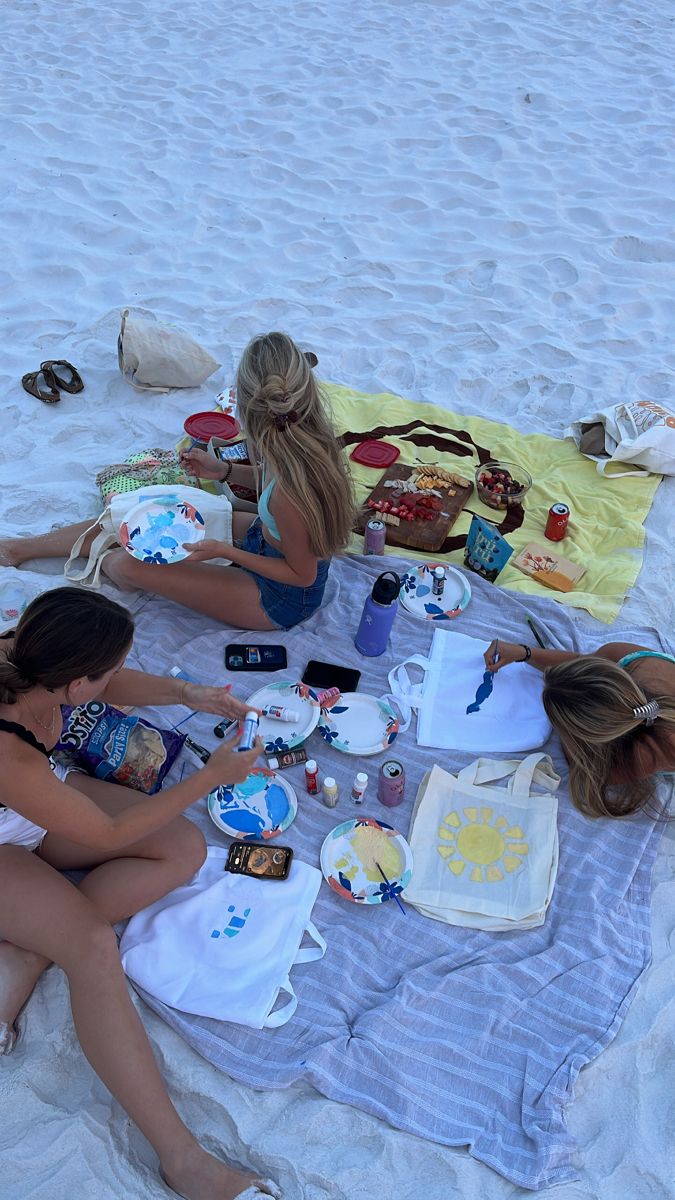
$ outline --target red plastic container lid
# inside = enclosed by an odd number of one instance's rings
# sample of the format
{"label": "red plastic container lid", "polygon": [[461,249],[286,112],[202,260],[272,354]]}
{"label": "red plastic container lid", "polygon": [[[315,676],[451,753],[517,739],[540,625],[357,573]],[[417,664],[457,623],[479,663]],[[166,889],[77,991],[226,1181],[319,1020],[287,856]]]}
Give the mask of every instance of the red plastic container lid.
{"label": "red plastic container lid", "polygon": [[398,448],[388,443],[378,440],[366,440],[359,444],[350,455],[351,459],[363,465],[381,469],[388,467],[399,457],[400,453]]}
{"label": "red plastic container lid", "polygon": [[232,417],[216,411],[194,413],[185,419],[184,426],[185,432],[190,436],[206,443],[214,436],[225,440],[232,439],[239,435],[240,429],[239,423]]}

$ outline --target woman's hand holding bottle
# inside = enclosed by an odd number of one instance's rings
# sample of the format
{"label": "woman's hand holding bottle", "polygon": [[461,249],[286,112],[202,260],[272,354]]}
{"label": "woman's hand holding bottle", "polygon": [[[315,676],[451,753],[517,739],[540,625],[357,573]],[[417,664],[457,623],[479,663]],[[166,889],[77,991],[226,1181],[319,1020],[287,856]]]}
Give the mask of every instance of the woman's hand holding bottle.
{"label": "woman's hand holding bottle", "polygon": [[203,769],[213,777],[212,787],[231,785],[243,782],[251,772],[264,750],[263,742],[257,738],[252,748],[241,752],[237,750],[235,741],[231,739],[213,751],[208,763]]}

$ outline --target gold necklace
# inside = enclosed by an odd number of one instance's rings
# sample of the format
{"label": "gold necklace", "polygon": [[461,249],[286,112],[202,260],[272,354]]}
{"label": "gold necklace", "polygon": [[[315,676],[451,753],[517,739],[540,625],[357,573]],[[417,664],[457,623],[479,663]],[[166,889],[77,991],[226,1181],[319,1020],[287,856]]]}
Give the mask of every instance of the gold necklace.
{"label": "gold necklace", "polygon": [[54,729],[56,714],[56,705],[53,706],[52,711],[52,717],[51,724],[47,725],[34,713],[24,693],[23,695],[23,699],[30,714],[34,721],[44,730],[49,734],[53,733]]}

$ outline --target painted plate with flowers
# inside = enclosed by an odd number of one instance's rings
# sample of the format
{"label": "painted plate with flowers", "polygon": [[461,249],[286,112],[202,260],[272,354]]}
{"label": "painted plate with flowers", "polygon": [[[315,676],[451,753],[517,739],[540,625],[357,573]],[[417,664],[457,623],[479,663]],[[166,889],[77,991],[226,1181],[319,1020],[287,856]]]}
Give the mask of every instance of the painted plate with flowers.
{"label": "painted plate with flowers", "polygon": [[136,560],[163,565],[181,561],[191,552],[184,549],[183,543],[197,543],[203,540],[205,533],[205,524],[203,516],[194,506],[175,495],[166,495],[141,502],[131,509],[119,529],[120,543]]}
{"label": "painted plate with flowers", "polygon": [[244,781],[234,786],[222,786],[209,793],[207,800],[207,808],[210,816],[216,826],[227,835],[247,841],[259,839],[269,840],[286,830],[294,819],[297,812],[297,796],[289,782],[266,768],[255,768]]}
{"label": "painted plate with flowers", "polygon": [[[413,868],[412,850],[402,835],[389,825],[373,818],[356,818],[340,824],[329,833],[323,842],[320,858],[322,873],[332,889],[346,900],[362,904],[380,904],[398,897],[411,880]],[[377,864],[381,867],[389,882],[384,881]]]}
{"label": "painted plate with flowers", "polygon": [[322,708],[318,728],[320,734],[327,744],[345,753],[360,756],[377,754],[389,748],[399,733],[400,719],[388,700],[363,693],[342,693],[328,708]]}
{"label": "painted plate with flowers", "polygon": [[[453,619],[462,613],[471,599],[471,587],[467,578],[457,569],[444,563],[436,562],[429,562],[409,567],[402,579],[402,584],[399,596],[400,603],[410,612],[421,619],[443,622]],[[445,573],[445,583],[442,597],[434,597],[432,588],[434,568],[441,566]]]}
{"label": "painted plate with flowers", "polygon": [[277,755],[301,746],[319,722],[320,710],[317,694],[305,683],[287,680],[274,682],[264,686],[249,696],[247,702],[253,708],[262,709],[269,705],[277,705],[298,713],[298,720],[294,722],[287,722],[263,716],[260,718],[258,735],[264,743],[265,755]]}

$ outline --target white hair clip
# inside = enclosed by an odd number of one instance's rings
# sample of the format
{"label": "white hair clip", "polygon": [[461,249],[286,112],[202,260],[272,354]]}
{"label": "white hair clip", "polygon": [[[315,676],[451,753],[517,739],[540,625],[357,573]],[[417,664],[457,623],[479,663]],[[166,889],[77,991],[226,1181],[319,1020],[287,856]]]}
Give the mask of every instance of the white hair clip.
{"label": "white hair clip", "polygon": [[656,719],[660,714],[660,709],[657,701],[654,700],[633,708],[633,716],[637,719],[643,720],[645,725],[649,726],[653,725]]}

